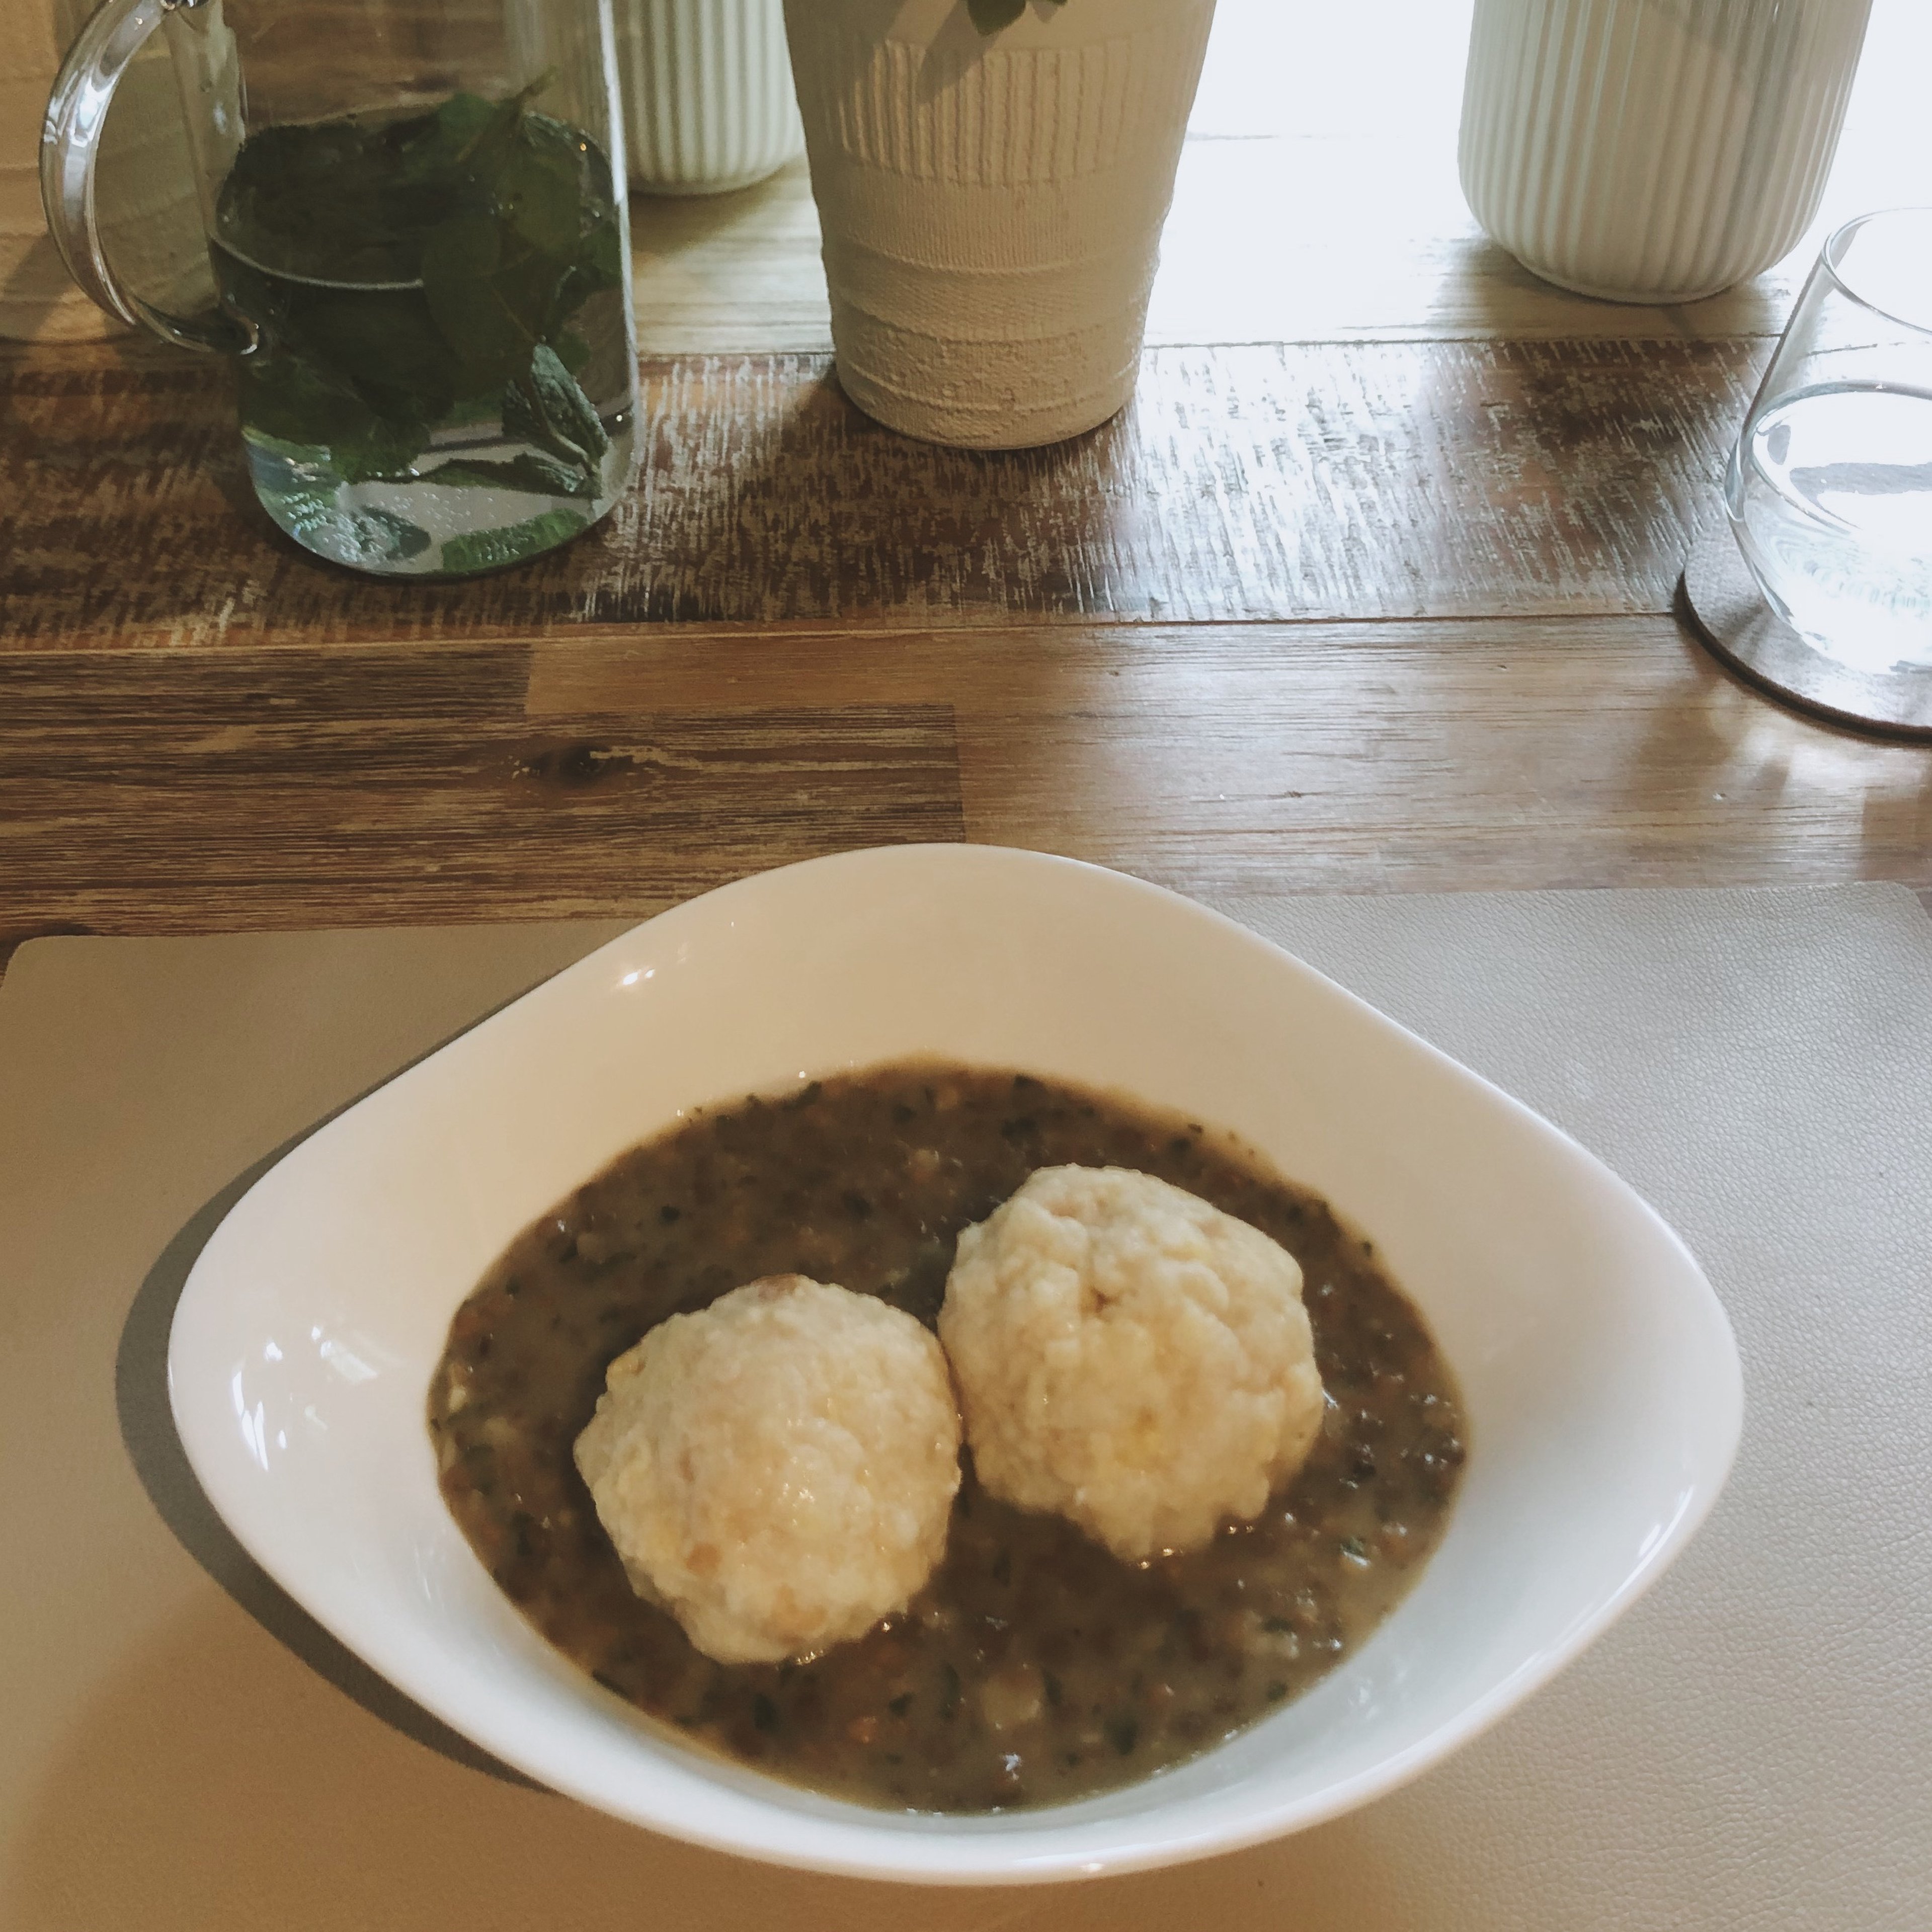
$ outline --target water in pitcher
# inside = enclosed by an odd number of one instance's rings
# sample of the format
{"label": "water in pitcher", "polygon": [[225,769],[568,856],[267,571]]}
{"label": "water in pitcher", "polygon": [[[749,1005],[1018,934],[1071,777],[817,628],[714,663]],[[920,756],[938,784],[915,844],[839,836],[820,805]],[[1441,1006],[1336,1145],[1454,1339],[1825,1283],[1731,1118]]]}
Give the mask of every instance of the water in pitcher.
{"label": "water in pitcher", "polygon": [[393,573],[463,574],[535,554],[596,520],[628,484],[633,432],[621,236],[608,160],[582,130],[540,111],[543,81],[500,100],[459,93],[420,112],[265,128],[244,144],[220,190],[212,251],[224,304],[252,326],[258,345],[240,361],[241,418],[257,492],[272,516],[305,547],[346,564]]}
{"label": "water in pitcher", "polygon": [[1780,398],[1761,415],[1732,460],[1726,484],[1727,506],[1742,550],[1762,586],[1795,628],[1834,660],[1867,672],[1932,664],[1932,392],[1884,383],[1819,384]]}

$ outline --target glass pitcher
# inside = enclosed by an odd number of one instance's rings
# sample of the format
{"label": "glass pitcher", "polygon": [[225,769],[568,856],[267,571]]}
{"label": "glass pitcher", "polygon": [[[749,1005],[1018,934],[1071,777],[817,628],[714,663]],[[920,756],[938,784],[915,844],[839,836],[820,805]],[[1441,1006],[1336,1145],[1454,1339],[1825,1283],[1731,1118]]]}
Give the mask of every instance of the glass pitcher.
{"label": "glass pitcher", "polygon": [[[459,576],[520,560],[566,542],[606,514],[630,482],[637,400],[624,168],[609,0],[106,0],[77,38],[54,86],[42,142],[42,185],[50,228],[75,280],[103,308],[184,346],[232,355],[238,371],[241,427],[256,495],[276,524],[310,552],[380,575]],[[186,112],[219,308],[195,316],[167,314],[121,284],[103,253],[94,197],[96,149],[116,82],[156,27],[164,27]]]}

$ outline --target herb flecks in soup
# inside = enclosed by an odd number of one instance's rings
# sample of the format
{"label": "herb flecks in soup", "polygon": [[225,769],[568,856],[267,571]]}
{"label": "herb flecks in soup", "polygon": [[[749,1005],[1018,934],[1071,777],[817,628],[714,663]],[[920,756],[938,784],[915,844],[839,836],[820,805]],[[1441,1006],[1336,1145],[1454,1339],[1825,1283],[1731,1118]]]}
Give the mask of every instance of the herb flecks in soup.
{"label": "herb flecks in soup", "polygon": [[[495,1580],[547,1638],[610,1689],[688,1737],[775,1774],[865,1804],[958,1812],[1067,1801],[1138,1779],[1220,1742],[1304,1690],[1370,1632],[1404,1593],[1439,1537],[1462,1463],[1462,1426],[1452,1382],[1420,1321],[1361,1238],[1232,1140],[1173,1114],[1027,1076],[916,1062],[809,1084],[792,1095],[706,1111],[621,1158],[519,1237],[458,1313],[430,1390],[430,1420],[448,1505]],[[1024,1511],[991,1498],[967,1466],[944,1560],[908,1610],[805,1663],[718,1664],[696,1651],[672,1617],[634,1594],[572,1460],[613,1360],[671,1313],[698,1309],[759,1276],[798,1273],[879,1298],[933,1324],[961,1229],[984,1220],[1040,1168],[1066,1164],[1138,1169],[1180,1186],[1277,1240],[1299,1262],[1328,1411],[1306,1463],[1259,1514],[1186,1555],[1125,1563],[1058,1516]]]}

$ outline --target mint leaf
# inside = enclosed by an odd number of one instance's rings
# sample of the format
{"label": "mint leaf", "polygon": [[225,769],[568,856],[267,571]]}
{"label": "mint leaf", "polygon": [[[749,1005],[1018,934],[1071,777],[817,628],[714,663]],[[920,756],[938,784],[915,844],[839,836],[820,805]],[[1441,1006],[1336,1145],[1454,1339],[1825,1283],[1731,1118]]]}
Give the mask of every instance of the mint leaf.
{"label": "mint leaf", "polygon": [[424,165],[430,165],[429,152],[434,149],[435,166],[446,167],[479,136],[496,111],[495,104],[475,94],[463,92],[452,95],[439,107],[431,118],[433,140],[424,143]]}
{"label": "mint leaf", "polygon": [[381,508],[361,508],[352,513],[358,530],[372,536],[379,533],[388,543],[383,561],[403,560],[423,553],[433,540],[429,532],[404,517]]}
{"label": "mint leaf", "polygon": [[446,541],[441,548],[440,568],[450,574],[469,574],[514,562],[557,544],[589,526],[589,519],[574,510],[556,509],[517,525],[458,536]]}
{"label": "mint leaf", "polygon": [[580,157],[572,145],[535,139],[535,124],[545,117],[530,116],[530,130],[506,157],[495,183],[496,206],[500,217],[531,248],[567,262],[577,244],[581,196]]}
{"label": "mint leaf", "polygon": [[584,266],[595,279],[592,286],[612,288],[620,286],[622,276],[621,236],[614,215],[608,212],[605,218],[584,239],[583,260]]}
{"label": "mint leaf", "polygon": [[488,115],[479,120],[466,111],[464,118],[472,130],[457,144],[453,158],[458,166],[467,167],[476,178],[487,182],[500,164],[517,133],[526,101],[549,82],[548,74],[491,106]]}
{"label": "mint leaf", "polygon": [[560,454],[568,452],[592,462],[608,449],[609,440],[596,412],[557,354],[546,344],[538,344],[532,353],[528,379],[514,386],[506,398],[505,424],[533,442]]}
{"label": "mint leaf", "polygon": [[365,430],[338,434],[328,444],[331,466],[346,482],[381,481],[408,482],[416,478],[415,460],[427,440],[427,427],[419,421],[397,423],[374,418]]}
{"label": "mint leaf", "polygon": [[376,414],[392,422],[416,424],[441,417],[459,392],[447,344],[416,290],[318,288],[304,291],[300,308],[288,316],[283,330],[287,348],[353,388]]}
{"label": "mint leaf", "polygon": [[298,460],[315,463],[326,455],[329,466],[349,482],[409,478],[413,458],[427,440],[428,427],[420,416],[386,417],[376,411],[357,391],[318,361],[278,352],[244,358],[241,368],[243,411],[249,430],[279,446]]}
{"label": "mint leaf", "polygon": [[476,394],[502,382],[526,365],[538,332],[522,312],[516,266],[504,261],[502,230],[492,214],[478,212],[447,220],[428,236],[422,253],[422,292],[428,310],[461,368],[457,386],[464,394]]}
{"label": "mint leaf", "polygon": [[457,459],[447,463],[428,473],[427,480],[439,484],[459,487],[508,488],[550,496],[594,496],[598,480],[594,472],[583,465],[571,466],[538,452],[525,451],[509,460]]}

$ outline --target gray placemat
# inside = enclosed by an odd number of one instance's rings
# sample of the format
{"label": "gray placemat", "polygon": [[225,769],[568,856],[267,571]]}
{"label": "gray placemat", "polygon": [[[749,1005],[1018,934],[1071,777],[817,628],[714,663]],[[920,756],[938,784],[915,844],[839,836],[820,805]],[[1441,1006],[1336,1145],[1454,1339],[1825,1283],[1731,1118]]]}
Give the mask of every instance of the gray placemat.
{"label": "gray placemat", "polygon": [[1419,1928],[1922,1928],[1932,1922],[1932,921],[1904,887],[1750,892],[1630,892],[1228,903],[1240,916],[1564,1126],[1642,1191],[1688,1240],[1726,1305],[1743,1356],[1748,1404],[1743,1448],[1719,1510],[1664,1585],[1576,1668],[1455,1766],[1384,1806],[1376,1835],[1406,1838],[1388,1923]]}
{"label": "gray placemat", "polygon": [[1657,1592],[1570,1672],[1489,1737],[1402,1793],[1299,1838],[1200,1866],[1043,1893],[923,1893],[779,1873],[668,1843],[499,1776],[368,1677],[256,1573],[198,1498],[168,1426],[160,1370],[169,1316],[194,1253],[250,1173],[292,1135],[610,930],[583,926],[30,944],[0,986],[0,1526],[9,1556],[0,1574],[0,1924],[14,1928],[485,1928],[742,1927],[1125,1929],[1195,1924],[1420,1932],[1922,1928],[1932,1890],[1932,1822],[1923,1768],[1932,1705],[1931,1417],[1932,922],[1902,888],[1760,892],[1628,892],[1385,899],[1243,899],[1230,909],[1551,1116],[1628,1176],[1686,1234],[1730,1308],[1746,1360],[1747,1436],[1732,1488],[1696,1544]]}

